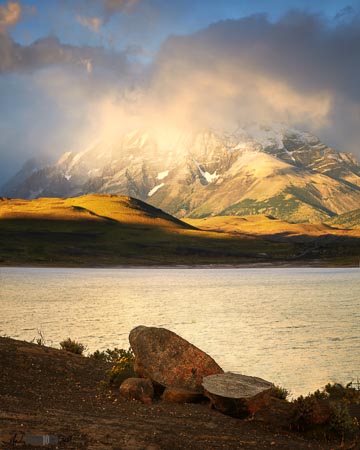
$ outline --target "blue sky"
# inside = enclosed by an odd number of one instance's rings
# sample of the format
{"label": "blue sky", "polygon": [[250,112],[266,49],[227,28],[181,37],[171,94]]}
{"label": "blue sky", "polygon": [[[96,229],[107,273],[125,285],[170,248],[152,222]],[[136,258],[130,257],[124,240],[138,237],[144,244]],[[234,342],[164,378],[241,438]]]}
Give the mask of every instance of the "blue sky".
{"label": "blue sky", "polygon": [[[271,20],[275,20],[288,11],[294,9],[304,10],[326,15],[330,20],[348,8],[359,8],[359,1],[337,0],[192,0],[148,0],[149,7],[134,7],[128,11],[123,12],[120,8],[104,20],[100,33],[95,33],[80,24],[77,19],[78,16],[103,17],[101,0],[86,1],[80,0],[21,0],[24,10],[23,18],[10,33],[17,42],[27,44],[48,35],[56,34],[62,42],[78,45],[108,45],[113,34],[116,48],[120,48],[129,45],[138,45],[153,49],[161,43],[169,34],[188,34],[220,20],[237,19],[254,14],[266,13]],[[144,20],[140,18],[147,13],[148,17]],[[152,10],[153,14],[148,13]]]}
{"label": "blue sky", "polygon": [[343,0],[250,0],[13,0],[0,1],[0,185],[23,165],[28,157],[45,155],[53,159],[68,150],[80,150],[96,138],[111,134],[115,129],[135,124],[136,120],[125,121],[135,109],[138,123],[149,126],[155,116],[161,123],[170,116],[173,124],[181,126],[197,117],[202,125],[230,124],[248,117],[252,120],[279,120],[308,129],[333,146],[360,155],[360,134],[358,125],[360,118],[360,2]]}

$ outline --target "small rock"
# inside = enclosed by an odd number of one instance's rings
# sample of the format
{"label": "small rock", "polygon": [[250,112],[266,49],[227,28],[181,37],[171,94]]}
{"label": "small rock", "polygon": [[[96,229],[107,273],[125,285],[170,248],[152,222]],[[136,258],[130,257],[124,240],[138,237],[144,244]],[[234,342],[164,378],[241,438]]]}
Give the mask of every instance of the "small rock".
{"label": "small rock", "polygon": [[171,403],[196,403],[200,401],[204,398],[203,395],[186,390],[181,388],[171,387],[167,387],[163,393],[162,397],[163,401]]}
{"label": "small rock", "polygon": [[152,400],[154,396],[154,391],[153,386],[151,380],[142,378],[128,378],[120,385],[120,394],[124,397],[129,400],[138,400],[144,403],[148,404],[152,403]]}
{"label": "small rock", "polygon": [[129,337],[130,344],[135,354],[135,360],[134,369],[138,376],[148,378],[162,386],[169,387],[169,386],[182,388],[199,394],[203,393],[202,381],[204,376],[215,374],[223,373],[221,367],[208,355],[187,341],[176,334],[166,329],[162,328],[139,326],[131,331]]}
{"label": "small rock", "polygon": [[212,375],[203,378],[203,385],[205,394],[210,400],[215,409],[225,414],[235,417],[244,418],[255,413],[255,412],[268,404],[271,398],[271,391],[273,384],[260,378],[227,372],[222,374]]}

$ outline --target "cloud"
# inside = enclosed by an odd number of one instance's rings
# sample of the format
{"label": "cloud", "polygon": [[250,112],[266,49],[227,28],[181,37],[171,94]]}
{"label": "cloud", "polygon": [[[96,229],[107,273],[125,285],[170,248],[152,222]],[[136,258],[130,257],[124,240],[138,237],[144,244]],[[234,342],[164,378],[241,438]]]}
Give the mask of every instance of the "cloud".
{"label": "cloud", "polygon": [[102,0],[104,10],[106,14],[110,16],[111,15],[120,11],[124,11],[126,12],[130,11],[133,6],[139,2],[139,0]]}
{"label": "cloud", "polygon": [[[322,16],[293,10],[276,22],[270,21],[266,15],[255,15],[243,19],[222,21],[191,35],[170,37],[162,46],[153,65],[151,75],[151,95],[160,103],[166,117],[173,117],[181,123],[196,123],[200,126],[234,125],[245,121],[262,122],[279,121],[309,129],[324,138],[331,137],[330,143],[341,144],[339,136],[335,141],[333,129],[346,130],[347,115],[353,115],[360,103],[360,58],[360,21],[358,15],[353,14],[344,22],[338,23],[330,22]],[[342,147],[346,149],[349,142],[352,151],[360,151],[347,138],[346,134],[341,133]]]}
{"label": "cloud", "polygon": [[0,6],[0,31],[3,31],[15,25],[19,20],[21,16],[22,8],[20,3],[15,1],[10,1],[4,6]]}
{"label": "cloud", "polygon": [[[163,44],[153,61],[147,65],[138,64],[133,49],[117,52],[95,47],[65,45],[53,37],[44,38],[26,46],[17,45],[6,33],[0,34],[0,81],[18,77],[26,88],[26,103],[29,107],[29,118],[35,110],[38,121],[46,114],[46,127],[41,135],[39,147],[44,152],[51,148],[54,154],[67,150],[78,150],[98,139],[114,139],[123,131],[137,127],[165,130],[212,127],[230,130],[245,123],[260,123],[283,122],[315,133],[326,142],[342,150],[352,151],[360,157],[360,83],[360,18],[355,12],[347,11],[346,15],[332,22],[320,15],[293,11],[274,22],[265,15],[256,15],[237,20],[221,21],[191,35],[169,37]],[[39,130],[30,119],[21,123],[23,140],[20,146],[18,137],[12,135],[5,142],[17,141],[17,148],[30,144],[33,150]],[[18,116],[26,108],[16,96],[13,106],[9,100],[9,110],[16,109]],[[16,91],[14,84],[12,90],[7,87],[3,93]]]}
{"label": "cloud", "polygon": [[88,72],[92,72],[93,68],[96,67],[105,72],[116,72],[120,77],[126,75],[130,67],[128,59],[131,49],[116,53],[107,50],[102,47],[74,46],[61,43],[55,36],[51,36],[40,39],[27,46],[23,46],[15,43],[9,35],[5,33],[0,35],[0,73],[29,72],[52,66],[67,67],[70,69],[82,68]]}
{"label": "cloud", "polygon": [[83,26],[97,33],[99,32],[102,24],[102,19],[97,17],[86,17],[78,15],[77,17],[77,21]]}

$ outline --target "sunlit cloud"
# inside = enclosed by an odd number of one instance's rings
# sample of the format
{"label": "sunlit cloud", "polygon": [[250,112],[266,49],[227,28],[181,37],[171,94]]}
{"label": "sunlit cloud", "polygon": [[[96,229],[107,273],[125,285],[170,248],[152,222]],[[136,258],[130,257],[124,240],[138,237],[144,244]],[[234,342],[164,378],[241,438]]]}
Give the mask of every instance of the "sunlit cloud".
{"label": "sunlit cloud", "polygon": [[100,18],[96,17],[91,17],[77,16],[77,21],[83,26],[94,32],[98,33],[100,30],[102,24],[102,20]]}
{"label": "sunlit cloud", "polygon": [[0,4],[0,31],[3,31],[10,27],[14,26],[19,20],[21,16],[22,8],[20,3],[16,1],[9,1],[6,5],[2,6]]}

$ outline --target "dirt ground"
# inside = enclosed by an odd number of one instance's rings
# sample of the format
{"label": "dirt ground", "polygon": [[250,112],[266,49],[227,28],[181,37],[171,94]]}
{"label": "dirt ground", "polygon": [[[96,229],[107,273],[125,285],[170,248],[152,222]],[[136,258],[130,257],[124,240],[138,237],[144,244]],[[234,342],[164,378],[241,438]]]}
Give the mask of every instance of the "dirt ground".
{"label": "dirt ground", "polygon": [[251,420],[242,420],[229,417],[210,409],[208,404],[169,404],[159,401],[149,405],[122,399],[117,390],[109,390],[104,383],[105,373],[108,367],[94,360],[51,348],[0,337],[0,449],[34,449],[38,448],[81,449],[167,450],[186,449],[339,449],[360,448],[353,442],[341,446],[339,442],[316,441],[305,437],[295,431],[291,432],[282,426],[277,402]]}

